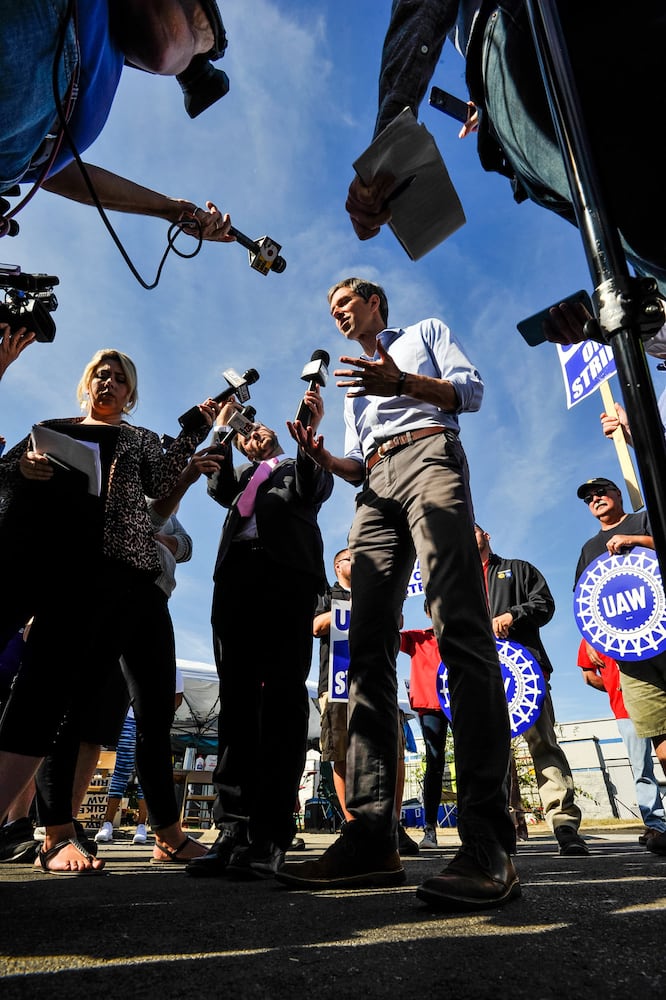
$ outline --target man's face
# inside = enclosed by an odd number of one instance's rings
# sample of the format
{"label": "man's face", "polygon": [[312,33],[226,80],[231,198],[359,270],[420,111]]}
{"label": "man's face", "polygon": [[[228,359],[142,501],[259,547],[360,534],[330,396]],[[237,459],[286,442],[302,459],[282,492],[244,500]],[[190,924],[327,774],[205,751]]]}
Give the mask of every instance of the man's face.
{"label": "man's face", "polygon": [[244,437],[242,442],[245,455],[252,461],[259,462],[272,457],[277,447],[279,446],[277,436],[274,431],[261,424],[255,424],[252,432],[248,437]]}
{"label": "man's face", "polygon": [[348,340],[360,341],[363,336],[375,332],[377,311],[377,296],[371,296],[367,302],[357,293],[347,287],[342,287],[335,292],[330,303],[330,311],[338,329]]}
{"label": "man's face", "polygon": [[474,532],[479,552],[483,557],[489,545],[489,535],[479,527],[475,526]]}
{"label": "man's face", "polygon": [[600,487],[591,488],[588,495],[584,499],[591,513],[598,519],[605,515],[621,515],[623,512],[623,505],[620,491],[612,487]]}
{"label": "man's face", "polygon": [[351,558],[349,550],[345,550],[339,555],[334,564],[334,569],[337,577],[341,585],[350,590],[351,574]]}

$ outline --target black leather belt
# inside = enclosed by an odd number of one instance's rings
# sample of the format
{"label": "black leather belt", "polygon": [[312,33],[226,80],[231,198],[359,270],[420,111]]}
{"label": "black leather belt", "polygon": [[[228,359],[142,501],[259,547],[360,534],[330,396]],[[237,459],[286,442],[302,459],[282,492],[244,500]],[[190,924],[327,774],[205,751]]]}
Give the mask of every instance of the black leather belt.
{"label": "black leather belt", "polygon": [[405,432],[385,441],[371,454],[367,460],[366,465],[368,472],[372,470],[377,463],[382,459],[393,452],[420,440],[439,434],[445,433],[449,428],[441,427],[428,427]]}

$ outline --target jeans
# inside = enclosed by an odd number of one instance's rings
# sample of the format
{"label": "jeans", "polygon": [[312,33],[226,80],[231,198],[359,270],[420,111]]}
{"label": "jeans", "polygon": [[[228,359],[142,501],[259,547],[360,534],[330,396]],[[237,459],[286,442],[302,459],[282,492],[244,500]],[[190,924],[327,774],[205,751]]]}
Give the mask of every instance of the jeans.
{"label": "jeans", "polygon": [[[582,3],[578,0],[561,0],[559,6],[583,111],[588,139],[611,221],[620,231],[628,260],[642,273],[653,275],[666,295],[666,201],[663,183],[663,158],[652,140],[644,142],[637,132],[641,95],[647,95],[651,121],[663,121],[666,110],[666,89],[663,78],[663,54],[666,44],[666,10],[661,0],[637,0],[631,5]],[[574,222],[569,184],[543,88],[525,10],[511,11],[516,3],[500,3],[498,11],[489,18],[483,42],[482,71],[488,114],[503,148],[527,194],[534,201]]]}
{"label": "jeans", "polygon": [[626,748],[635,782],[636,799],[645,826],[662,832],[666,832],[666,818],[662,799],[653,768],[651,740],[639,737],[631,718],[617,718],[617,725]]}
{"label": "jeans", "polygon": [[423,799],[426,826],[436,826],[439,808],[442,798],[442,786],[445,763],[445,747],[448,728],[448,720],[444,713],[436,710],[424,710],[419,712],[419,720],[425,744],[425,753],[426,759],[423,786]]}
{"label": "jeans", "polygon": [[361,835],[387,848],[395,835],[394,797],[396,781],[398,730],[396,666],[401,611],[414,558],[418,555],[441,657],[448,666],[457,775],[459,831],[463,842],[488,840],[499,843],[508,853],[515,848],[515,832],[508,811],[509,729],[508,714],[494,637],[491,631],[481,567],[473,531],[473,515],[465,454],[456,434],[448,430],[390,454],[375,465],[356,501],[357,510],[348,540],[352,556],[349,691],[349,748],[347,756],[347,806]]}
{"label": "jeans", "polygon": [[[29,167],[31,159],[56,121],[57,113],[53,90],[53,70],[57,47],[67,7],[67,0],[0,0],[0,140],[0,192],[7,190],[20,180]],[[58,65],[58,88],[62,100],[77,61],[77,45],[72,21],[65,28],[64,50]]]}

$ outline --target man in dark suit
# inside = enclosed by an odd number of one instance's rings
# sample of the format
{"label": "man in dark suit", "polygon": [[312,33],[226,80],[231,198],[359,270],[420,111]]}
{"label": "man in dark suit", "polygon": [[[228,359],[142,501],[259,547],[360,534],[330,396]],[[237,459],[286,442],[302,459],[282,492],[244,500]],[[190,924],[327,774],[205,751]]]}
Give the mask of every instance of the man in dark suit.
{"label": "man in dark suit", "polygon": [[[209,480],[208,493],[228,510],[215,566],[212,617],[216,663],[220,679],[219,753],[215,779],[217,796],[213,811],[220,834],[209,854],[188,865],[185,872],[195,876],[271,877],[283,861],[295,831],[293,814],[305,757],[309,708],[306,681],[311,663],[313,618],[318,594],[326,589],[322,539],[316,520],[321,504],[332,494],[333,476],[319,467],[299,447],[296,459],[285,456],[274,431],[258,423],[247,437],[237,439],[241,450],[251,463],[234,468],[229,448],[218,473]],[[324,413],[319,391],[308,391],[305,398],[313,414],[312,423],[318,425]],[[225,425],[236,403],[223,407],[217,422]]]}

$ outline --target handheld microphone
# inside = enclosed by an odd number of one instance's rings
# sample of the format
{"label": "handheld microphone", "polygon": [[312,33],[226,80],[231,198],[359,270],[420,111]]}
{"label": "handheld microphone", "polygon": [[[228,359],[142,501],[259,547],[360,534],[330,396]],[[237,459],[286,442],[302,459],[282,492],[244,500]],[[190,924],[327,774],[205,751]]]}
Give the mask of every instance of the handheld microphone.
{"label": "handheld microphone", "polygon": [[267,236],[261,237],[256,242],[252,240],[232,225],[229,230],[229,235],[234,236],[239,244],[249,251],[250,267],[265,275],[271,270],[277,273],[283,272],[286,267],[286,260],[277,254],[282,247]]}
{"label": "handheld microphone", "polygon": [[[223,376],[229,385],[228,389],[212,398],[218,403],[222,403],[234,396],[238,397],[239,403],[246,403],[250,397],[249,386],[259,380],[259,373],[254,369],[248,369],[241,377],[235,370],[230,368],[223,372]],[[177,420],[184,431],[189,432],[196,430],[205,425],[206,421],[202,416],[197,406],[194,406],[180,416]]]}
{"label": "handheld microphone", "polygon": [[239,412],[234,412],[229,419],[229,428],[217,444],[220,446],[225,446],[232,442],[235,436],[240,433],[244,437],[248,437],[253,430],[256,413],[256,409],[252,406],[246,406]]}
{"label": "handheld microphone", "polygon": [[[328,377],[328,365],[330,361],[330,355],[324,350],[315,350],[311,356],[310,362],[306,364],[300,377],[308,383],[308,390],[314,390],[316,386],[325,387]],[[300,404],[293,422],[300,421],[304,427],[310,426],[313,415],[304,398]]]}

